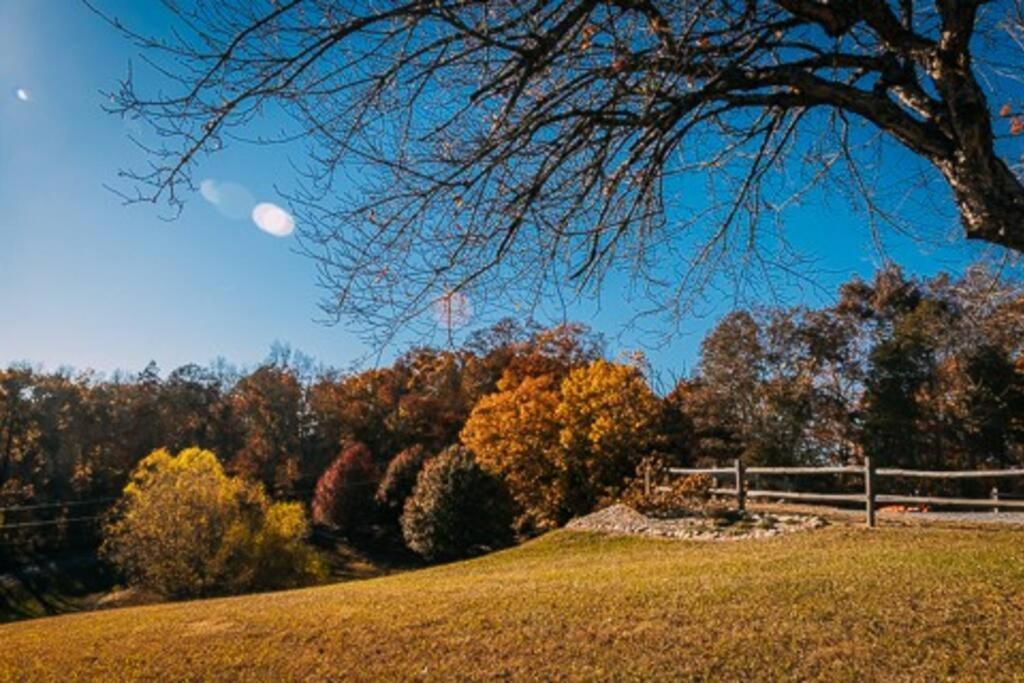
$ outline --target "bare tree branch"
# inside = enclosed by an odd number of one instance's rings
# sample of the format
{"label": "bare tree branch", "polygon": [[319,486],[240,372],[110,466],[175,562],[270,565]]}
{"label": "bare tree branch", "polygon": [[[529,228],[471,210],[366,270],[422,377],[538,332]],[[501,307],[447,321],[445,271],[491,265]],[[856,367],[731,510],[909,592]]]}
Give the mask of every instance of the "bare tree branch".
{"label": "bare tree branch", "polygon": [[[301,219],[304,250],[315,259],[329,297],[324,309],[388,333],[415,320],[445,297],[470,294],[481,307],[531,307],[553,281],[596,290],[609,269],[628,267],[666,311],[680,311],[680,297],[694,298],[731,257],[762,266],[777,259],[751,256],[764,247],[761,228],[826,179],[870,195],[863,204],[885,216],[863,174],[871,162],[857,139],[885,147],[894,142],[927,163],[950,190],[966,237],[1024,250],[1024,195],[1016,137],[996,135],[997,126],[1024,132],[1012,79],[1024,40],[1021,2],[878,0],[534,0],[525,3],[506,0],[291,0],[260,8],[242,0],[168,2],[179,24],[168,41],[141,36],[109,20],[137,42],[168,84],[166,93],[144,98],[129,77],[113,96],[114,111],[147,121],[167,145],[151,151],[152,168],[131,174],[137,198],[180,204],[198,160],[219,150],[225,135],[248,128],[272,107],[292,114],[297,127],[287,137],[308,142],[309,162],[301,189],[290,198]],[[858,172],[837,176],[832,170],[849,164]],[[831,125],[835,113],[844,115],[842,133]]]}

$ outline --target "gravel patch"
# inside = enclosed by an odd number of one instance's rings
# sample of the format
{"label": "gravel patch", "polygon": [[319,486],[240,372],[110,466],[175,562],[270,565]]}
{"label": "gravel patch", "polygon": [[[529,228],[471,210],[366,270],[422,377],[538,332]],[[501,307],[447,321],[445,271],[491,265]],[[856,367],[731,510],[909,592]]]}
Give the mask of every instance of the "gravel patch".
{"label": "gravel patch", "polygon": [[593,513],[570,521],[566,528],[572,530],[597,532],[615,535],[637,535],[679,539],[719,541],[771,537],[783,534],[814,529],[826,526],[827,522],[824,518],[814,515],[780,514],[749,512],[743,515],[701,516],[666,518],[649,517],[626,505],[616,504]]}
{"label": "gravel patch", "polygon": [[1024,513],[1016,512],[1002,512],[998,513],[988,512],[950,511],[906,512],[894,513],[883,510],[879,512],[889,517],[902,517],[906,519],[912,519],[926,521],[935,521],[977,523],[1013,525],[1024,525]]}

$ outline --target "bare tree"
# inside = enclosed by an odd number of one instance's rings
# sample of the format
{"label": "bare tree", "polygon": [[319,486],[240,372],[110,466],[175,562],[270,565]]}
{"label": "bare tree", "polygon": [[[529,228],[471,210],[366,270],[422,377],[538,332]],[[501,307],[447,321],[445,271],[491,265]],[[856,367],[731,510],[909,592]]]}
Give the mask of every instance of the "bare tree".
{"label": "bare tree", "polygon": [[144,37],[108,18],[140,44],[165,81],[159,95],[139,94],[130,76],[112,96],[114,111],[146,120],[161,137],[147,172],[129,172],[135,200],[163,200],[179,206],[198,160],[254,127],[267,111],[283,110],[295,118],[291,136],[309,149],[300,189],[290,197],[300,219],[304,249],[319,263],[329,313],[357,318],[373,329],[392,330],[437,307],[448,318],[469,306],[531,305],[553,283],[595,289],[611,268],[626,267],[659,312],[675,312],[736,256],[757,268],[786,263],[779,213],[828,180],[859,193],[864,206],[881,217],[899,217],[899,209],[878,195],[874,167],[890,147],[903,147],[947,187],[967,238],[1024,250],[1024,190],[1020,166],[1019,65],[1024,36],[1023,0],[361,0],[274,0],[269,5],[240,0],[165,2],[175,16],[173,39]]}

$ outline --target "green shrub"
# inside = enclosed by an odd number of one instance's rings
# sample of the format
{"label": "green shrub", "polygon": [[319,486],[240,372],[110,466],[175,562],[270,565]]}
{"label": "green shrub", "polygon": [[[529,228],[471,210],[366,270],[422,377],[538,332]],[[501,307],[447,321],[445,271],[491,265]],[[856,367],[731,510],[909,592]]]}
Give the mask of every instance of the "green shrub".
{"label": "green shrub", "polygon": [[390,462],[377,490],[376,500],[392,522],[397,523],[400,518],[406,501],[411,494],[416,484],[417,477],[429,455],[427,451],[422,445],[417,444],[399,452]]}
{"label": "green shrub", "polygon": [[420,472],[412,495],[407,499],[401,521],[403,535],[409,548],[429,560],[435,561],[455,559],[511,543],[513,514],[508,494],[502,481],[479,466],[470,452],[462,446],[451,446],[426,464]]}
{"label": "green shrub", "polygon": [[174,599],[298,586],[323,578],[325,568],[316,552],[303,541],[310,529],[305,513],[298,504],[271,504],[261,485],[226,475],[214,453],[191,447],[174,456],[164,449],[156,450],[138,464],[106,529],[102,553],[123,571],[131,584]]}

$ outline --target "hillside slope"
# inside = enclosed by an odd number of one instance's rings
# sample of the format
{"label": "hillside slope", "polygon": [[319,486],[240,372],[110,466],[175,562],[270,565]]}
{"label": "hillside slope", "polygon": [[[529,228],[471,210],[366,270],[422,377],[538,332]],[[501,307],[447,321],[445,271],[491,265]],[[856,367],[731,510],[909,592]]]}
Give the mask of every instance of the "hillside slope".
{"label": "hillside slope", "polygon": [[719,543],[674,542],[558,532],[520,547],[476,560],[394,576],[297,591],[71,615],[0,626],[0,680],[162,679],[323,680],[412,679],[676,680],[680,678],[828,680],[973,678],[1004,681],[1024,676],[1024,535],[1022,531],[889,528],[874,530],[835,527],[776,539]]}

